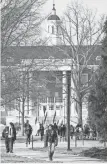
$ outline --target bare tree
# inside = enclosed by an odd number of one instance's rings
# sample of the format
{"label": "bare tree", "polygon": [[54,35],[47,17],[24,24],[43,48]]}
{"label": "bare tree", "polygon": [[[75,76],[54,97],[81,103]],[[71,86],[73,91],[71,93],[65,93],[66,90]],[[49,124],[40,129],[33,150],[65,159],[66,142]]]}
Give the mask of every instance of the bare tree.
{"label": "bare tree", "polygon": [[[76,102],[76,107],[78,115],[78,123],[82,125],[82,104],[91,86],[92,85],[89,85],[93,76],[92,75],[93,69],[95,64],[95,56],[96,50],[98,51],[101,39],[102,39],[103,32],[102,31],[103,27],[104,17],[102,17],[99,19],[97,19],[97,15],[90,10],[85,7],[81,4],[80,4],[76,1],[75,1],[67,7],[67,10],[64,15],[61,27],[62,40],[64,45],[68,46],[69,50],[69,54],[64,48],[62,50],[66,55],[68,59],[71,59],[71,63],[69,65],[71,68],[71,77],[73,82],[73,86],[71,86],[71,91],[72,93],[70,98]],[[83,78],[84,73],[86,73],[86,78]],[[57,47],[61,50],[61,46]],[[90,68],[89,65],[94,65]],[[90,76],[89,74],[90,71]]]}
{"label": "bare tree", "polygon": [[5,1],[1,2],[1,48],[2,56],[5,48],[6,50],[6,47],[14,45],[15,46],[38,44],[40,41],[40,26],[41,22],[45,19],[40,15],[40,10],[43,5],[45,2],[45,0],[3,0]]}
{"label": "bare tree", "polygon": [[[2,80],[2,86],[1,84],[2,90],[2,96],[5,100],[4,103],[5,105],[13,102],[17,100],[21,102],[22,100],[22,111],[20,111],[22,115],[22,126],[23,128],[24,120],[24,109],[25,101],[26,97],[28,99],[30,91],[30,87],[28,87],[28,73],[33,63],[33,58],[32,61],[29,67],[23,66],[26,68],[22,68],[21,64],[16,66],[13,64],[15,62],[10,60],[14,60],[14,54],[10,54],[10,57],[7,49],[11,46],[15,46],[16,47],[24,45],[37,45],[41,43],[40,33],[41,31],[40,26],[42,22],[45,18],[41,17],[40,11],[46,0],[3,0],[5,1],[1,1],[1,50],[2,70],[2,78],[4,75],[4,80]],[[28,69],[24,72],[23,69]]]}
{"label": "bare tree", "polygon": [[21,125],[22,135],[24,135],[24,121],[26,109],[27,110],[28,114],[31,109],[36,107],[32,105],[30,107],[30,102],[36,103],[36,99],[43,98],[49,96],[48,93],[48,88],[47,84],[49,83],[53,83],[55,82],[51,80],[46,77],[50,74],[54,76],[52,72],[52,74],[49,72],[45,78],[45,76],[41,78],[39,75],[39,72],[44,69],[48,70],[48,69],[51,65],[51,61],[40,59],[23,59],[21,64],[15,65],[11,65],[14,63],[10,63],[10,65],[9,67],[5,66],[1,69],[3,69],[2,74],[2,78],[1,83],[2,81],[1,90],[1,95],[4,101],[4,104],[8,111],[11,107],[13,112],[16,109],[19,113],[21,117]]}
{"label": "bare tree", "polygon": [[[4,105],[6,109],[6,106],[8,111],[9,111],[8,108],[11,109],[11,107],[13,112],[15,109],[19,111],[21,118],[21,125],[22,135],[24,135],[24,120],[26,109],[28,114],[29,114],[30,110],[35,106],[33,105],[36,100],[36,99],[41,97],[46,96],[46,94],[47,88],[45,87],[47,83],[47,80],[45,79],[40,79],[38,75],[38,71],[40,71],[39,69],[37,70],[33,70],[32,72],[32,62],[31,65],[25,65],[19,66],[19,68],[16,66],[12,66],[7,68],[3,68],[6,69],[2,72],[5,74],[1,74],[5,77],[3,78],[2,76],[1,95],[4,101],[3,105]],[[33,102],[33,104],[29,103],[32,102]]]}

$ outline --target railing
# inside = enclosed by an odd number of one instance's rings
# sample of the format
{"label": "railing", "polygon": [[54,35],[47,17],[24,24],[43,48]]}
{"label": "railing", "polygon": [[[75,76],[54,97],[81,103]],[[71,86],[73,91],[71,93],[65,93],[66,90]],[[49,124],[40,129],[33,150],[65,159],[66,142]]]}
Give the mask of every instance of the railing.
{"label": "railing", "polygon": [[37,102],[40,103],[62,103],[62,98],[56,97],[49,97],[45,98],[37,99]]}

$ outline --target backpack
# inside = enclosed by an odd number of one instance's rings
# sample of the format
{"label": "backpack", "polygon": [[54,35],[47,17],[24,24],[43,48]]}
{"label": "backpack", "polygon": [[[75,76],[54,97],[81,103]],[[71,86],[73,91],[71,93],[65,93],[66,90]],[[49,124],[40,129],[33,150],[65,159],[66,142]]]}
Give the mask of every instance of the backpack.
{"label": "backpack", "polygon": [[2,137],[5,138],[7,138],[9,133],[9,128],[7,127],[6,126],[2,133]]}

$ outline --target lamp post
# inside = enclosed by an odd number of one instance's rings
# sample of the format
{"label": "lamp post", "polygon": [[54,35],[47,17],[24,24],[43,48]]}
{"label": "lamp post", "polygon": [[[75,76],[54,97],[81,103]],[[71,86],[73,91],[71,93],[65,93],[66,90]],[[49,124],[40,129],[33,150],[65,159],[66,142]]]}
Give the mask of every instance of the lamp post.
{"label": "lamp post", "polygon": [[70,102],[71,94],[71,71],[67,71],[67,150],[70,150],[70,114],[71,100]]}
{"label": "lamp post", "polygon": [[64,126],[65,124],[65,99],[63,100],[64,102]]}

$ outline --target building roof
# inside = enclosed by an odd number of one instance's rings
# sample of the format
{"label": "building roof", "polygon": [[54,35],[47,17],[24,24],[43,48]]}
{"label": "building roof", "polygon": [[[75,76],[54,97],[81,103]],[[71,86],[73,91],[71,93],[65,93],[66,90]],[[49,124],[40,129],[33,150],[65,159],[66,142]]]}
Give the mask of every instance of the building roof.
{"label": "building roof", "polygon": [[56,15],[50,15],[48,18],[48,20],[60,20],[60,18]]}
{"label": "building roof", "polygon": [[[2,58],[2,65],[7,65],[7,59],[14,59],[14,62],[10,63],[16,64],[20,64],[22,59],[49,59],[51,57],[57,59],[71,59],[72,55],[72,51],[71,46],[22,46],[18,47],[12,46],[6,48],[3,55],[6,57],[4,58]],[[90,59],[89,62],[90,65],[97,64],[96,58],[97,56],[101,56],[103,52],[101,46],[91,46],[91,48],[88,48],[88,46],[82,46],[78,51],[79,54],[85,54],[88,52],[88,53],[90,57],[90,54],[93,54]],[[88,50],[89,50],[90,50],[89,53]],[[78,55],[80,56],[82,55]]]}

